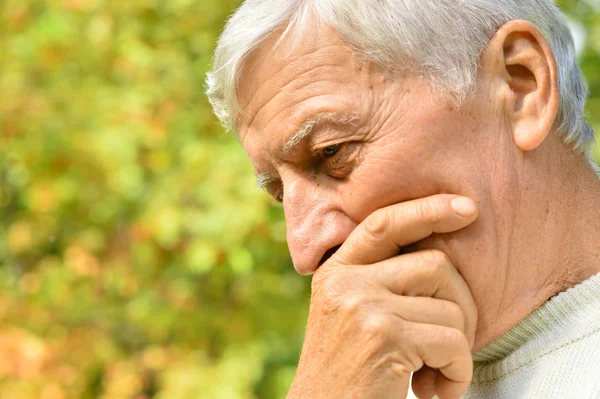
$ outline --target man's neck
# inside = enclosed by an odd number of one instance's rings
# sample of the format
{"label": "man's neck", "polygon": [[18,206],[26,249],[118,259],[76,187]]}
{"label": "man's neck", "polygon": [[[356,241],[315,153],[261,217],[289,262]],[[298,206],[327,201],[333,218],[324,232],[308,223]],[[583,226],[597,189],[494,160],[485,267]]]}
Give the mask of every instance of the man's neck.
{"label": "man's neck", "polygon": [[507,261],[501,296],[495,302],[495,310],[490,314],[482,315],[475,350],[479,349],[499,337],[552,297],[600,272],[600,241],[597,236],[600,231],[600,180],[582,154],[574,154],[569,151],[552,157],[525,176],[521,187],[518,207],[514,214],[509,233],[510,242],[507,246]]}

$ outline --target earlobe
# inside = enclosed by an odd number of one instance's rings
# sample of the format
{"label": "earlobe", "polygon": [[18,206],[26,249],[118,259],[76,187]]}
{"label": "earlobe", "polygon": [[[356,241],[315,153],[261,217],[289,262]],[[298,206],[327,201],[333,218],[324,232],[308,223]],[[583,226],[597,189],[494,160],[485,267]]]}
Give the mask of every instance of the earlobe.
{"label": "earlobe", "polygon": [[513,124],[513,138],[517,146],[523,151],[531,151],[540,146],[547,136],[548,130],[538,124],[536,120],[530,118],[525,120],[521,120],[517,123]]}
{"label": "earlobe", "polygon": [[503,88],[510,94],[502,97],[504,111],[509,122],[515,144],[523,151],[531,151],[540,146],[552,129],[558,110],[559,94],[556,62],[553,54],[547,42],[541,33],[530,23],[526,21],[511,21],[502,27],[493,38],[488,49],[491,53],[486,56],[495,58],[494,63],[490,64],[495,66],[493,73],[501,79]]}

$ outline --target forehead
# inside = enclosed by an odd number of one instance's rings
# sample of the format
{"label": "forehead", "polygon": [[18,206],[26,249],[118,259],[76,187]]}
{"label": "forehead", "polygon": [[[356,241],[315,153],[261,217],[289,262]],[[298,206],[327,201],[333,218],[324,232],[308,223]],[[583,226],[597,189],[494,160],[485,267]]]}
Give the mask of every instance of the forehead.
{"label": "forehead", "polygon": [[262,112],[269,102],[285,106],[289,96],[297,96],[299,90],[309,84],[315,86],[324,81],[335,81],[334,77],[339,77],[340,82],[344,77],[338,71],[347,69],[350,65],[361,63],[354,56],[350,46],[331,28],[325,26],[321,26],[314,29],[304,29],[301,33],[293,34],[289,32],[282,37],[283,31],[277,31],[267,37],[261,45],[246,59],[240,72],[240,77],[237,89],[237,93],[243,116],[237,125],[242,136],[258,116],[268,117],[268,115],[256,115]]}

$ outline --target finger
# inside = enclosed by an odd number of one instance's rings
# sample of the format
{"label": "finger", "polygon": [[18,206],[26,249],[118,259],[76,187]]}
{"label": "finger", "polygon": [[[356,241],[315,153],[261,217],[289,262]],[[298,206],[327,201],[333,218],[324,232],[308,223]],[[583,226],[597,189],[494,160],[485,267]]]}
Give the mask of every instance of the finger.
{"label": "finger", "polygon": [[414,297],[426,297],[453,302],[461,308],[464,314],[464,328],[460,328],[468,338],[471,345],[474,339],[477,321],[477,308],[469,288],[449,259],[441,250],[427,250],[394,257],[373,265],[358,267],[354,270],[359,276],[364,273],[365,277],[375,275],[378,283],[394,294],[401,296]]}
{"label": "finger", "polygon": [[[440,395],[437,397],[444,397],[457,398],[461,396],[461,392],[456,390],[456,385],[452,384],[441,372],[427,366],[425,366],[413,374],[412,379],[412,386],[413,392],[418,399],[430,399],[437,395]],[[438,394],[439,391],[442,394]]]}
{"label": "finger", "polygon": [[437,377],[440,373],[438,371],[427,366],[423,366],[421,369],[413,373],[412,380],[412,388],[413,392],[417,398],[422,399],[429,399],[433,398],[436,394],[436,381]]}
{"label": "finger", "polygon": [[386,298],[386,308],[391,310],[393,314],[406,321],[428,324],[433,324],[453,328],[462,331],[466,334],[466,319],[463,311],[458,304],[450,301],[424,297],[414,297],[393,295]]}
{"label": "finger", "polygon": [[424,364],[430,368],[438,370],[442,374],[436,377],[435,392],[440,399],[447,398],[460,398],[470,385],[473,373],[473,364],[469,344],[464,334],[458,330],[446,327],[428,324],[412,323],[410,327],[413,339],[406,339],[406,334],[399,334],[401,351],[407,351],[406,345],[412,345],[414,350]]}
{"label": "finger", "polygon": [[448,378],[442,373],[438,371],[437,377],[435,382],[435,386],[436,394],[439,399],[460,399],[470,384],[470,381],[464,388],[464,384],[459,384],[452,380]]}
{"label": "finger", "polygon": [[349,265],[356,264],[371,264],[388,258],[397,255],[401,247],[423,239],[434,233],[446,233],[458,230],[470,224],[477,218],[478,206],[476,202],[466,197],[444,194],[428,197],[396,204],[377,210],[366,218],[352,233],[332,258],[336,263]]}

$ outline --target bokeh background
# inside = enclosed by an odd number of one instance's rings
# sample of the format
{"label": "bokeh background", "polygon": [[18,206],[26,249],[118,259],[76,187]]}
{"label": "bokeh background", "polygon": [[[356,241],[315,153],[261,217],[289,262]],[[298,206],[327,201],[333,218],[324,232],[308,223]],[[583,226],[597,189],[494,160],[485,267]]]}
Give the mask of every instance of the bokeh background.
{"label": "bokeh background", "polygon": [[[282,210],[254,186],[252,168],[239,145],[219,127],[203,94],[203,81],[216,40],[226,18],[240,2],[220,0],[3,0],[0,4],[0,398],[21,399],[112,398],[186,398],[283,398],[292,379],[302,340],[309,296],[309,279],[295,275],[287,252]],[[600,132],[600,0],[560,1],[571,20],[580,48],[581,63],[593,94],[588,106],[590,120]],[[593,156],[600,159],[598,147]]]}

